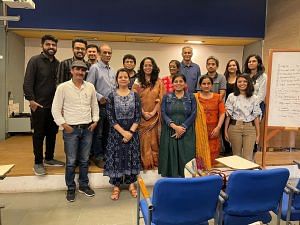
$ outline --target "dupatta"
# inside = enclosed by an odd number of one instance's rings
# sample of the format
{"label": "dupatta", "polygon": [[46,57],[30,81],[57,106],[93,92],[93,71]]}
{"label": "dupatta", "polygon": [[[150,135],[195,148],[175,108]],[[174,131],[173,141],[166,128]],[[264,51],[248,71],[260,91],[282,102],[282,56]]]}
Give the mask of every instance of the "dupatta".
{"label": "dupatta", "polygon": [[210,150],[209,146],[207,128],[206,121],[206,117],[203,106],[201,105],[199,100],[198,97],[199,93],[195,93],[194,95],[196,99],[197,107],[197,112],[195,121],[195,125],[196,145],[196,159],[201,160],[202,160],[206,170],[208,170],[212,168],[211,163]]}

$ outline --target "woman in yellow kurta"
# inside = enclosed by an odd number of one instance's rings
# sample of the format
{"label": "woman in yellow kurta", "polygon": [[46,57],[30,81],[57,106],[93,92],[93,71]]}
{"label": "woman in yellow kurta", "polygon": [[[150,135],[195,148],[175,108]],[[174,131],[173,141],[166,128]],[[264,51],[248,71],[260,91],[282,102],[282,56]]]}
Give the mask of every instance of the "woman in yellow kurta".
{"label": "woman in yellow kurta", "polygon": [[153,58],[147,57],[142,60],[140,64],[140,68],[138,74],[138,79],[133,88],[139,95],[141,100],[142,110],[142,118],[138,128],[140,136],[141,155],[142,163],[144,169],[153,169],[158,167],[159,138],[161,126],[161,116],[160,107],[164,93],[164,85],[158,77],[159,69]]}
{"label": "woman in yellow kurta", "polygon": [[[211,165],[215,164],[215,160],[218,156],[220,151],[221,144],[220,146],[220,132],[225,116],[225,108],[224,103],[222,99],[219,94],[213,93],[211,92],[213,81],[207,74],[201,77],[199,82],[201,91],[195,95],[198,101],[203,108],[205,114],[208,140],[210,151],[210,155]],[[196,138],[197,140],[197,135]]]}

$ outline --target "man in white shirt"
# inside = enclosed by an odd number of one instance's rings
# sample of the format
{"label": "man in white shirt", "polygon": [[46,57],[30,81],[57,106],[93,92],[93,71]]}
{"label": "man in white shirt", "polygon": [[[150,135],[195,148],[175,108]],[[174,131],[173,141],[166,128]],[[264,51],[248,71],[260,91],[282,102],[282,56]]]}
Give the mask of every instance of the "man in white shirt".
{"label": "man in white shirt", "polygon": [[66,158],[65,180],[68,188],[66,197],[68,201],[73,202],[75,199],[75,193],[76,185],[74,180],[75,176],[76,160],[79,164],[79,192],[91,197],[95,195],[95,192],[89,187],[88,170],[88,163],[90,150],[92,142],[93,132],[99,119],[99,110],[97,101],[95,87],[90,83],[83,80],[86,73],[87,67],[83,61],[76,60],[72,62],[71,69],[72,79],[59,85],[56,90],[52,106],[52,114],[57,125],[63,127],[63,135]]}

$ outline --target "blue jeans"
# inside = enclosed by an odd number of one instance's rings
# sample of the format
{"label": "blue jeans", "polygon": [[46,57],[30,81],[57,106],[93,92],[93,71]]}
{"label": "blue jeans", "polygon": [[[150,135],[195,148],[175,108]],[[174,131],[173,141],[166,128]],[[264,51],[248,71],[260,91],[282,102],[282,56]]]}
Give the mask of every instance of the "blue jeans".
{"label": "blue jeans", "polygon": [[67,133],[63,130],[64,147],[66,158],[65,178],[66,184],[69,190],[76,190],[76,185],[74,180],[75,176],[76,160],[79,164],[79,187],[87,187],[89,182],[88,175],[88,163],[90,150],[91,148],[93,133],[86,128],[84,129],[76,128],[72,128],[74,129],[72,133]]}
{"label": "blue jeans", "polygon": [[98,122],[96,129],[95,127],[93,138],[91,150],[91,155],[95,157],[95,158],[99,160],[104,158],[105,152],[106,141],[108,137],[109,127],[109,122],[107,116],[106,109],[105,105],[99,105],[99,114],[100,118]]}

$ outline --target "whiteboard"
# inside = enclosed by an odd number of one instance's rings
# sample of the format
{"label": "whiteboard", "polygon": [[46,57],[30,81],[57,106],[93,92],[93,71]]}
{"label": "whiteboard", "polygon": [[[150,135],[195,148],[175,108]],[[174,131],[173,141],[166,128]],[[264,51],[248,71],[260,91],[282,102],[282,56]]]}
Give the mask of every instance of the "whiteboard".
{"label": "whiteboard", "polygon": [[269,80],[270,82],[268,116],[268,126],[290,127],[294,127],[296,128],[300,127],[300,52],[273,52],[272,59],[271,75]]}

